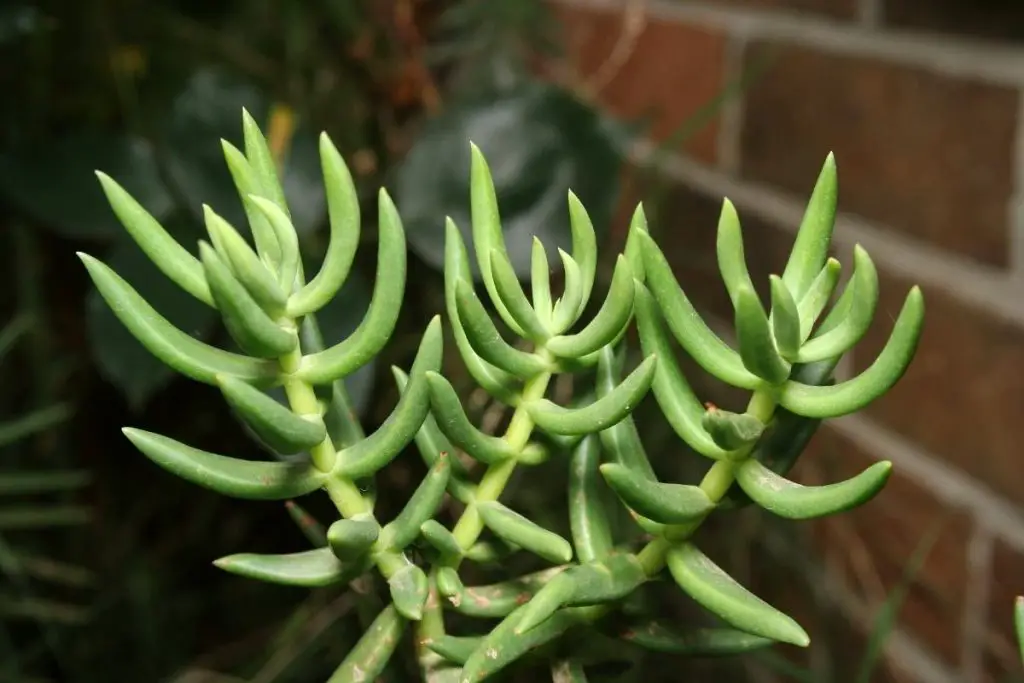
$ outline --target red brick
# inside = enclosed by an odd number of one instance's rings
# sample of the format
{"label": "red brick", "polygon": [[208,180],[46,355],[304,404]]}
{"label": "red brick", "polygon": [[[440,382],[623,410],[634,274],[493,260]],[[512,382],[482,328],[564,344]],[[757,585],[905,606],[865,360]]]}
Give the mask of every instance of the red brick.
{"label": "red brick", "polygon": [[[724,60],[726,40],[724,34],[647,16],[642,31],[630,48],[628,56],[599,94],[599,100],[617,115],[625,118],[650,120],[652,127],[649,137],[659,141],[665,141],[679,128],[692,122],[692,118],[719,94],[724,85]],[[597,73],[609,59],[621,37],[624,25],[622,12],[555,5],[562,20],[570,62],[585,80]],[[686,141],[682,150],[703,161],[715,162],[718,119],[714,118],[698,127]]]}
{"label": "red brick", "polygon": [[[1024,460],[1015,428],[1024,413],[1024,330],[967,306],[939,289],[923,287],[926,304],[924,329],[917,353],[905,375],[891,391],[866,408],[866,413],[1012,499],[1019,500],[1024,473]],[[854,354],[856,370],[863,371],[877,356],[891,332],[893,322],[912,283],[880,268],[880,299],[874,323]]]}
{"label": "red brick", "polygon": [[1024,683],[1024,664],[1016,645],[1013,623],[1013,604],[1017,596],[1024,595],[1024,554],[1001,541],[994,548],[989,612],[987,620],[988,628],[986,642],[986,683]]}
{"label": "red brick", "polygon": [[[912,479],[896,469],[885,487],[873,500],[854,510],[814,521],[811,531],[829,566],[868,604],[878,606],[903,579],[903,575],[922,540],[937,524],[941,525],[935,542],[915,577],[899,615],[899,624],[950,665],[957,665],[960,651],[962,611],[967,578],[966,547],[971,527],[966,514],[950,509]],[[877,460],[831,428],[824,427],[814,438],[791,475],[793,479],[805,484],[821,484],[844,480],[861,471]]]}
{"label": "red brick", "polygon": [[828,151],[835,151],[839,170],[841,210],[862,215],[908,235],[989,264],[1006,266],[1008,249],[1008,203],[1012,195],[1013,157],[1018,94],[1007,88],[943,76],[931,71],[778,43],[755,43],[747,53],[748,66],[754,67],[767,58],[770,65],[746,93],[741,149],[741,172],[744,177],[773,184],[806,199]]}

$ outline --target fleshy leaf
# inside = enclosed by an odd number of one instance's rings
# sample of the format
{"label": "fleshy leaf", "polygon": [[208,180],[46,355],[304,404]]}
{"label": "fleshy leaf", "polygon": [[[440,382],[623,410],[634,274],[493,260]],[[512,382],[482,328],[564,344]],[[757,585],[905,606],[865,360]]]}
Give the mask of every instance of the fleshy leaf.
{"label": "fleshy leaf", "polygon": [[259,500],[282,500],[307,494],[321,487],[325,476],[308,465],[296,465],[283,462],[264,462],[243,460],[196,449],[164,436],[132,428],[126,428],[122,431],[142,453],[166,470],[190,482],[232,497]]}
{"label": "fleshy leaf", "polygon": [[807,519],[831,515],[857,507],[874,497],[884,486],[891,472],[892,464],[887,461],[877,462],[851,479],[837,483],[819,486],[802,486],[776,474],[756,460],[747,460],[736,471],[737,481],[745,493],[760,506],[781,517],[792,519]]}

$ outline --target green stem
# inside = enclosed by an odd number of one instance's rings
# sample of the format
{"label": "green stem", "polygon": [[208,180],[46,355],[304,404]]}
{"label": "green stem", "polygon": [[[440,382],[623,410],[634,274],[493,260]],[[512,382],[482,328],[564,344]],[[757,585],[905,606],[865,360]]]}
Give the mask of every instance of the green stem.
{"label": "green stem", "polygon": [[[530,401],[543,398],[552,377],[551,372],[543,372],[525,383],[520,404],[515,411],[503,438],[517,451],[526,446],[532,434],[534,423],[523,405]],[[515,460],[507,460],[489,466],[482,477],[474,498],[474,503],[496,501],[503,492],[515,470],[517,464]],[[453,534],[463,549],[468,549],[476,542],[483,530],[483,522],[474,504],[466,509],[453,530]],[[455,559],[455,567],[461,560]]]}
{"label": "green stem", "polygon": [[[689,539],[699,528],[708,516],[704,516],[689,523],[670,526],[666,532],[666,536],[657,538],[648,543],[640,552],[638,557],[648,576],[654,576],[664,568],[666,556],[673,544]],[[701,480],[700,487],[713,503],[719,503],[734,483],[736,466],[754,449],[752,444],[731,459],[716,461]],[[766,424],[771,420],[777,405],[776,395],[770,388],[754,391],[748,404],[746,412]]]}

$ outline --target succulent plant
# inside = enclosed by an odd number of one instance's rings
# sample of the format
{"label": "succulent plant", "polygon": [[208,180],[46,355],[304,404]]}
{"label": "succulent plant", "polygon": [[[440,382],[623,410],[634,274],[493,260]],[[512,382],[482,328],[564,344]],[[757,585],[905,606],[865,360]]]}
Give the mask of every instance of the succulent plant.
{"label": "succulent plant", "polygon": [[[89,255],[80,255],[103,297],[128,329],[160,360],[190,378],[219,388],[230,407],[261,441],[279,454],[309,454],[296,460],[255,461],[206,452],[161,435],[125,428],[135,447],[161,467],[196,484],[239,498],[285,500],[323,490],[336,505],[340,518],[310,536],[314,549],[283,555],[238,554],[215,560],[220,569],[266,581],[305,586],[343,585],[371,571],[386,579],[390,598],[329,680],[339,682],[376,680],[412,626],[424,678],[472,683],[489,679],[524,656],[543,655],[556,681],[584,681],[587,667],[605,660],[628,659],[634,647],[685,655],[738,653],[782,642],[806,646],[810,638],[797,623],[728,577],[695,543],[693,534],[709,515],[751,502],[785,519],[804,519],[841,512],[863,503],[882,489],[892,465],[881,461],[848,481],[811,488],[784,477],[822,420],[857,411],[892,388],[913,358],[923,322],[923,297],[916,287],[910,291],[887,345],[871,366],[857,377],[836,384],[831,375],[839,359],[865,335],[878,303],[878,277],[868,253],[857,247],[851,280],[826,315],[840,279],[840,264],[828,255],[836,208],[836,169],[830,155],[817,182],[785,271],[769,280],[770,306],[766,312],[747,271],[737,210],[726,200],[718,227],[718,263],[735,310],[737,349],[731,348],[705,324],[679,285],[638,207],[606,293],[593,316],[599,249],[585,206],[569,192],[572,252],[559,251],[566,281],[558,297],[552,292],[546,247],[535,239],[529,293],[524,288],[506,252],[495,188],[481,150],[471,147],[472,255],[449,218],[445,246],[445,317],[468,373],[485,392],[514,411],[503,436],[488,434],[470,420],[458,391],[441,371],[441,315],[428,324],[410,369],[392,368],[401,397],[387,421],[368,436],[348,408],[343,379],[377,356],[393,333],[405,290],[406,248],[400,215],[384,190],[380,191],[378,272],[369,309],[358,330],[336,346],[323,348],[315,315],[340,290],[352,266],[361,228],[360,206],[347,166],[325,133],[319,141],[330,222],[330,244],[320,271],[306,281],[296,236],[268,147],[254,119],[243,115],[244,151],[224,142],[225,157],[246,210],[254,245],[209,207],[204,208],[209,237],[194,255],[176,242],[114,179],[99,175],[112,207],[132,237],[167,277],[219,313],[239,352],[214,348],[176,329],[109,268]],[[713,463],[700,485],[658,481],[630,414],[649,390],[680,440]],[[514,473],[555,457],[565,462],[569,473],[569,539],[500,500]],[[665,574],[722,622],[720,627],[688,630],[630,609],[630,598]],[[372,478],[413,443],[430,469],[396,517],[379,521],[362,481]],[[736,413],[701,404],[676,362],[676,344],[710,375],[752,393],[747,411]],[[530,553],[551,566],[544,570],[485,586],[464,586],[461,564],[498,560],[503,553]],[[561,406],[546,396],[555,378],[564,373],[593,379],[594,391]],[[472,635],[449,635],[444,616],[451,611],[482,621]],[[644,543],[619,536],[611,519],[627,509]],[[624,366],[634,317],[644,360],[626,373]],[[462,504],[455,520],[440,512],[446,496]],[[483,475],[475,481],[462,456],[483,464]],[[475,286],[469,258],[476,260],[483,287]],[[283,386],[287,405],[266,393]]]}

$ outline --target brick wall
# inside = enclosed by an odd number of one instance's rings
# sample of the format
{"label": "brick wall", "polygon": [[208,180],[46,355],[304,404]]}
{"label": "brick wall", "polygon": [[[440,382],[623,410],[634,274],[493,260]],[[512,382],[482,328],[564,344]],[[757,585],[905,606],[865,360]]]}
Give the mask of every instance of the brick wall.
{"label": "brick wall", "polygon": [[[740,211],[755,276],[780,271],[817,173],[828,152],[834,150],[839,168],[841,216],[837,225],[836,252],[846,265],[856,242],[868,248],[880,270],[881,297],[876,325],[854,352],[847,372],[864,370],[880,349],[910,285],[920,283],[927,300],[926,329],[915,363],[893,392],[859,415],[835,421],[815,439],[796,475],[804,481],[833,480],[882,457],[894,461],[896,474],[881,497],[854,513],[807,526],[839,590],[837,601],[853,623],[863,626],[887,589],[894,587],[920,539],[938,522],[942,531],[911,590],[888,650],[891,680],[993,682],[1023,676],[1010,641],[1012,596],[1024,590],[1024,448],[1016,434],[1024,419],[1024,138],[1024,6],[987,0],[726,0],[687,3],[681,0],[563,0],[559,5],[575,70],[584,75],[613,70],[597,97],[620,116],[652,116],[651,144],[635,149],[637,165],[652,164],[671,187],[655,228],[685,287],[709,315],[728,321],[729,307],[715,267],[714,231],[722,196],[734,200]],[[647,152],[743,75],[761,69],[750,86],[727,102],[672,155],[650,157]]]}

